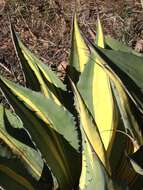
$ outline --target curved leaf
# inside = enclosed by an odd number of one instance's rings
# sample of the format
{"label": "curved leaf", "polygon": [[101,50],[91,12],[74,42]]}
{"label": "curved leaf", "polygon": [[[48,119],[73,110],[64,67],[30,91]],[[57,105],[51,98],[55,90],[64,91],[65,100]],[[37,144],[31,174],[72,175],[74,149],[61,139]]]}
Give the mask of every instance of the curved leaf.
{"label": "curved leaf", "polygon": [[[13,83],[5,79],[1,78],[0,85],[5,95],[11,104],[14,108],[16,112],[21,118],[25,126],[31,134],[32,138],[36,144],[49,166],[54,174],[57,178],[61,189],[66,190],[71,189],[78,184],[79,177],[80,173],[80,166],[81,166],[80,162],[79,143],[77,131],[74,129],[75,125],[74,121],[71,115],[64,109],[59,106],[51,100],[45,97],[38,93],[37,93]],[[36,110],[32,108],[30,104],[35,105]],[[31,103],[27,102],[25,102],[31,98]],[[46,118],[45,122],[40,119]],[[38,114],[40,106],[40,115]],[[44,109],[46,114],[50,114],[45,116]],[[44,118],[42,115],[44,112]],[[37,110],[38,106],[38,112]]]}
{"label": "curved leaf", "polygon": [[141,146],[136,152],[128,156],[129,159],[132,165],[132,166],[137,173],[141,175],[143,175],[143,155],[142,157],[143,153],[143,146]]}
{"label": "curved leaf", "polygon": [[16,190],[37,190],[41,189],[46,190],[48,189],[51,190],[53,185],[51,179],[46,177],[46,181],[45,181],[42,179],[38,180],[38,181],[36,180],[32,177],[24,166],[20,159],[15,155],[13,153],[4,143],[0,145],[0,184],[7,190],[11,190],[11,188],[15,189]]}
{"label": "curved leaf", "polygon": [[[10,130],[12,130],[12,128],[8,119],[6,115],[2,106],[0,106],[0,139],[6,143],[4,144],[8,144],[7,145],[17,157],[21,158],[25,166],[33,177],[38,180],[40,179],[42,173],[43,167],[43,160],[42,160],[40,155],[37,151],[22,143],[16,139],[12,137],[9,133]],[[16,118],[15,119],[16,121]]]}
{"label": "curved leaf", "polygon": [[[35,112],[37,116],[41,119],[60,134],[61,134],[65,137],[67,141],[69,141],[72,146],[77,150],[79,149],[79,145],[78,134],[75,128],[75,124],[74,120],[71,115],[67,110],[62,107],[57,105],[56,103],[49,99],[43,96],[39,93],[37,93],[21,86],[16,84],[1,77],[1,78],[3,81],[11,91],[13,93],[25,104],[34,112]],[[73,134],[72,136],[70,135]]]}
{"label": "curved leaf", "polygon": [[12,188],[16,190],[38,190],[42,188],[43,190],[52,189],[52,184],[48,183],[48,181],[46,181],[44,185],[44,182],[43,184],[36,180],[32,177],[24,166],[20,159],[9,150],[8,149],[5,145],[1,145],[0,148],[0,183],[5,189],[10,190]]}
{"label": "curved leaf", "polygon": [[12,170],[12,169],[7,166],[1,165],[0,163],[0,183],[5,189],[10,190],[12,188],[16,189],[14,190],[20,190],[18,189],[23,190],[36,190],[36,188],[32,186],[30,182],[26,180],[22,175],[21,177],[18,173],[17,175],[17,170],[16,172]]}
{"label": "curved leaf", "polygon": [[[34,143],[33,143],[29,134],[25,129],[22,122],[18,116],[13,112],[9,111],[8,109],[4,109],[5,114],[8,126],[11,126],[6,129],[9,131],[7,131],[9,134],[10,135],[14,138],[18,140],[24,144],[27,145],[32,148],[36,150]],[[0,109],[1,107],[3,105],[0,105]]]}
{"label": "curved leaf", "polygon": [[[0,147],[0,184],[8,190],[10,190],[12,186],[15,190],[23,189],[34,190],[39,190],[37,189],[41,188],[44,190],[48,189],[47,188],[51,189],[53,184],[52,183],[52,178],[50,173],[46,176],[43,175],[43,162],[38,152],[37,152],[33,149],[23,144],[17,140],[12,137],[9,133],[9,130],[12,131],[12,125],[11,127],[9,122],[8,124],[8,118],[7,120],[6,116],[3,116],[2,106],[1,108],[0,117],[0,138],[1,142]],[[18,119],[13,116],[13,121]],[[46,181],[43,180],[43,177],[45,177]],[[46,171],[47,173],[47,169],[45,167]]]}

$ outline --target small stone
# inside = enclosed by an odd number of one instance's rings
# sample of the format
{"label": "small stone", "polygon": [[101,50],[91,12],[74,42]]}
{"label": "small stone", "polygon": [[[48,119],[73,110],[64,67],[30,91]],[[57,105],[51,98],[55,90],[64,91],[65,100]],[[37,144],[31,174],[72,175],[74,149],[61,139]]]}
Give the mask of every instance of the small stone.
{"label": "small stone", "polygon": [[143,40],[141,39],[138,41],[137,42],[135,46],[135,50],[138,52],[142,53],[143,51]]}

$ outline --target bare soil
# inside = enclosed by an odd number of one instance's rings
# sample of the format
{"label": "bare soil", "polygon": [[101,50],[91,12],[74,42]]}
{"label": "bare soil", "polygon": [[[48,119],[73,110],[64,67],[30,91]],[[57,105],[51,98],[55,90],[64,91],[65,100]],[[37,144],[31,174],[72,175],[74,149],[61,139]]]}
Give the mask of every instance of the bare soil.
{"label": "bare soil", "polygon": [[[17,0],[0,0],[0,73],[14,80],[22,80],[22,76],[21,71],[13,46],[10,35],[9,26],[9,18],[15,26],[17,32],[26,45],[42,59],[45,63],[50,65],[55,70],[61,72],[60,64],[66,64],[68,61],[70,51],[71,25],[73,14],[76,10],[79,23],[82,30],[90,39],[94,39],[96,27],[97,12],[99,14],[104,27],[104,32],[109,34],[115,38],[124,42],[134,48],[137,42],[141,41],[143,38],[143,18],[141,2],[140,0],[87,0]],[[137,46],[140,52],[142,50],[142,43]]]}

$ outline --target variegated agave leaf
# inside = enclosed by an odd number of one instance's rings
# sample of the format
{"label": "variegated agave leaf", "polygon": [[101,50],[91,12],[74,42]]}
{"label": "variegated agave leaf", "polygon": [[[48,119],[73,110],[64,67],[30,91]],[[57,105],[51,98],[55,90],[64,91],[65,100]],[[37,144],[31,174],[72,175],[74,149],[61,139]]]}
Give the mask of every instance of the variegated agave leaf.
{"label": "variegated agave leaf", "polygon": [[46,65],[32,53],[31,52],[31,51],[26,48],[15,32],[13,27],[11,24],[11,33],[16,52],[17,52],[18,60],[19,58],[23,70],[26,81],[26,86],[31,89],[37,91],[41,91],[45,96],[53,99],[57,104],[62,104],[60,103],[61,99],[61,91],[65,91],[66,89],[65,85],[64,85],[52,70],[51,71],[47,65]]}
{"label": "variegated agave leaf", "polygon": [[[80,142],[78,138],[78,133],[75,129],[75,124],[73,119],[71,115],[67,110],[60,106],[50,99],[47,98],[40,93],[34,92],[28,89],[13,83],[1,77],[0,84],[1,88],[18,115],[20,116],[25,126],[30,133],[34,141],[41,152],[46,161],[57,178],[60,186],[63,189],[72,189],[73,186],[77,185],[80,172],[80,161],[79,144]],[[71,165],[73,158],[75,161],[75,163]]]}
{"label": "variegated agave leaf", "polygon": [[[28,134],[24,133],[24,129],[21,121],[13,114],[9,111],[4,109],[2,105],[0,107],[0,138],[2,142],[0,148],[0,168],[1,174],[0,183],[9,190],[12,182],[14,188],[17,189],[17,187],[22,188],[22,186],[26,188],[27,189],[35,189],[40,188],[38,187],[44,188],[44,186],[40,185],[39,181],[42,177],[43,167],[44,169],[44,163],[41,157],[40,153],[37,152],[34,147],[30,141]],[[49,173],[49,178],[46,177],[48,182],[45,182],[45,186],[49,186],[50,189],[52,186],[52,181],[52,177],[50,177],[51,174]],[[7,183],[8,178],[9,180],[10,178],[11,183]],[[51,178],[50,182],[48,179],[50,179]],[[22,136],[23,134],[23,138],[22,140]]]}

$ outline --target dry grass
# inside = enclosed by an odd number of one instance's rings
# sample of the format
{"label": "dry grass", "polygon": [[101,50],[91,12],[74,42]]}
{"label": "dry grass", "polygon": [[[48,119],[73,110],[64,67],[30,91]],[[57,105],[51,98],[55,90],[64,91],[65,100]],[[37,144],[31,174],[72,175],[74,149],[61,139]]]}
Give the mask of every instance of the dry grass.
{"label": "dry grass", "polygon": [[90,37],[90,31],[88,30],[89,26],[94,33],[96,26],[96,17],[97,13],[99,13],[104,26],[105,32],[110,34],[116,38],[126,42],[128,44],[133,47],[137,40],[141,38],[143,25],[142,10],[141,2],[139,1],[127,0],[129,1],[121,0],[113,1],[113,3],[109,0],[100,1],[90,0],[77,0],[75,5],[75,0],[7,0],[6,2],[5,9],[1,13],[0,23],[1,27],[0,32],[0,63],[4,63],[15,75],[17,79],[19,72],[17,73],[19,69],[12,46],[9,33],[9,27],[8,29],[9,22],[7,18],[7,14],[9,14],[11,18],[11,21],[15,24],[16,30],[20,35],[23,40],[27,46],[40,56],[44,61],[50,65],[55,66],[59,65],[62,61],[67,61],[69,54],[70,44],[70,40],[71,22],[73,13],[76,9],[78,16],[80,25],[83,31]]}
{"label": "dry grass", "polygon": [[[14,50],[11,40],[10,36],[8,15],[10,16],[11,20],[24,43],[34,52],[39,55],[39,56],[45,63],[50,65],[53,69],[57,70],[58,66],[62,63],[67,63],[70,51],[70,38],[72,17],[75,10],[76,10],[78,17],[79,23],[81,28],[86,34],[89,38],[93,39],[95,34],[97,13],[99,14],[103,24],[105,32],[109,34],[118,39],[123,41],[134,48],[137,41],[143,38],[142,35],[143,24],[142,7],[140,0],[118,0],[114,1],[108,0],[48,0],[0,0],[0,69],[0,73],[15,80],[21,80],[22,76],[21,72]],[[9,71],[5,71],[4,67],[8,67]]]}

